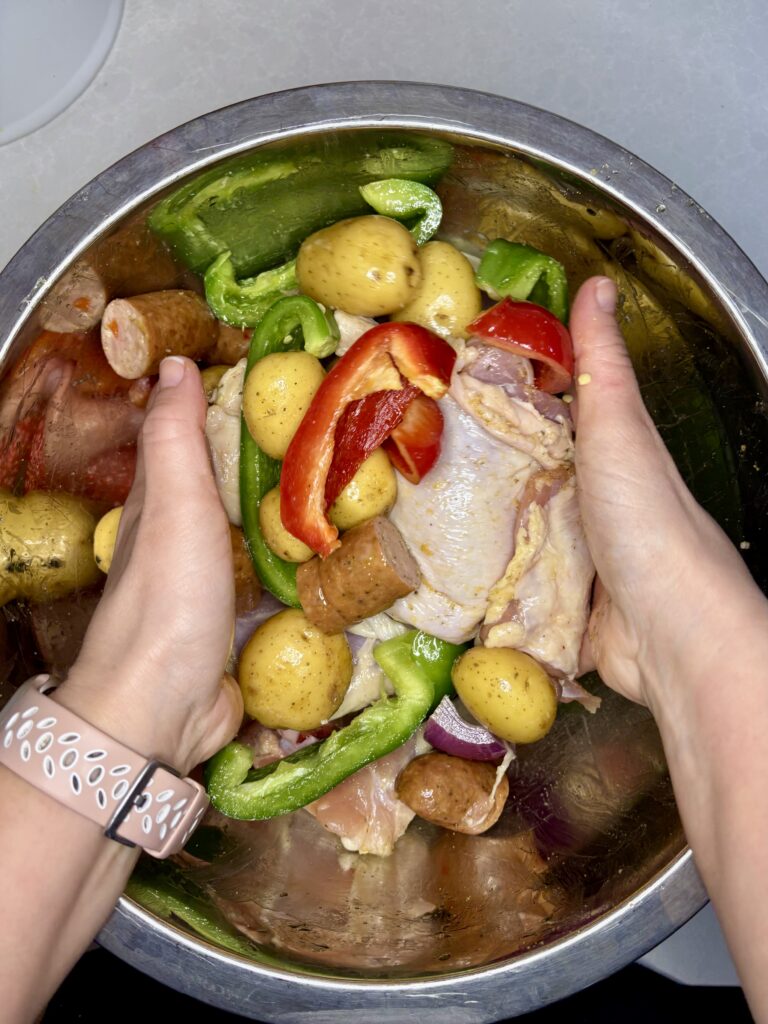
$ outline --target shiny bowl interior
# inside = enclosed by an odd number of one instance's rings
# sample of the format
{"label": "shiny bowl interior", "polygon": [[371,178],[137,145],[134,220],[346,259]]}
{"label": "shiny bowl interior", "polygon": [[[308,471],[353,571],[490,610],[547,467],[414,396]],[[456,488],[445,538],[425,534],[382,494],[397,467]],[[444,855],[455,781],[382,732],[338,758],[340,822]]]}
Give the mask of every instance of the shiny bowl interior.
{"label": "shiny bowl interior", "polygon": [[[143,861],[121,907],[102,935],[103,943],[157,977],[221,1006],[270,1020],[299,1020],[305,1006],[336,1014],[322,1019],[382,1019],[413,991],[441,992],[442,1020],[492,1020],[502,1004],[507,1013],[529,1009],[585,985],[647,951],[701,906],[704,896],[686,849],[658,733],[648,712],[610,693],[597,681],[604,707],[592,717],[577,705],[564,706],[549,737],[522,750],[511,774],[512,797],[499,824],[484,836],[468,837],[414,822],[390,858],[353,855],[303,811],[260,824],[229,821],[211,813],[186,853],[170,866]],[[383,118],[388,130],[436,132],[456,145],[453,165],[439,188],[446,209],[441,235],[476,253],[498,236],[535,245],[565,263],[572,292],[590,274],[609,274],[619,285],[619,318],[650,410],[693,492],[741,547],[753,573],[765,586],[768,496],[761,472],[767,453],[765,337],[751,311],[766,303],[766,285],[735,246],[683,193],[627,153],[574,125],[508,101],[465,92],[386,84],[304,90],[241,104],[180,128],[119,163],[60,210],[7,267],[0,327],[5,367],[36,333],[36,310],[66,266],[179,181],[226,155],[300,136],[326,149],[347,131],[375,131]]]}

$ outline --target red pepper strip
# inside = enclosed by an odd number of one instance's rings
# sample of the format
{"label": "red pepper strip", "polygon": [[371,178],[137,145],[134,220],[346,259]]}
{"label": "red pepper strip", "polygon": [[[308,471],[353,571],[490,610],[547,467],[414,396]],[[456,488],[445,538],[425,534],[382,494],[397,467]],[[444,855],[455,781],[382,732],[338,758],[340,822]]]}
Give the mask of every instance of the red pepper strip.
{"label": "red pepper strip", "polygon": [[567,329],[555,315],[535,303],[515,301],[507,297],[480,315],[466,328],[469,334],[480,338],[489,345],[501,348],[534,361],[534,381],[537,388],[552,394],[557,394],[566,391],[572,382],[574,363],[572,340]]}
{"label": "red pepper strip", "polygon": [[413,384],[407,384],[399,390],[378,391],[347,405],[336,428],[334,453],[325,488],[326,509],[332,504],[351,480],[364,460],[381,445],[401,421],[411,403],[422,393]]}
{"label": "red pepper strip", "polygon": [[418,484],[434,465],[440,453],[443,417],[437,402],[421,393],[408,407],[401,422],[392,432],[382,446],[395,468],[411,483]]}
{"label": "red pepper strip", "polygon": [[431,397],[439,398],[447,391],[456,354],[447,342],[421,326],[408,323],[386,323],[370,328],[345,354],[325,377],[291,442],[284,460],[281,478],[281,519],[286,529],[325,558],[339,545],[338,532],[326,516],[326,484],[333,459],[336,428],[348,404],[380,390],[402,390],[402,377]]}

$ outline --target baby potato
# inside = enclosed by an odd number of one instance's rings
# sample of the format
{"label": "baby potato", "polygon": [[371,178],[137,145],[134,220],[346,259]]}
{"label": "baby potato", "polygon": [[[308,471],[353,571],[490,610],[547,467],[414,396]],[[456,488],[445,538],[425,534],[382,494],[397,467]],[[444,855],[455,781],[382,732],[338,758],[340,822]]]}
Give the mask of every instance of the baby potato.
{"label": "baby potato", "polygon": [[410,232],[397,221],[383,216],[371,215],[343,220],[308,237],[300,247],[297,260],[297,275],[300,290],[317,301],[351,314],[375,317],[393,313],[410,301],[421,280],[421,273],[416,244]]}
{"label": "baby potato", "polygon": [[304,351],[271,353],[256,363],[246,379],[243,394],[242,410],[250,433],[257,445],[268,455],[276,459],[282,459],[325,374],[321,363],[316,357]]}
{"label": "baby potato", "polygon": [[120,506],[109,511],[100,519],[95,528],[93,539],[93,551],[96,564],[102,572],[108,573],[111,565],[118,529],[124,507]]}
{"label": "baby potato", "polygon": [[219,364],[206,367],[201,372],[201,376],[203,388],[206,398],[209,403],[213,402],[215,398],[215,392],[224,374],[232,368],[228,365]]}
{"label": "baby potato", "polygon": [[395,473],[388,458],[382,449],[377,449],[362,463],[352,479],[340,494],[329,510],[329,519],[341,530],[346,530],[389,510],[396,500],[397,488]]}
{"label": "baby potato", "polygon": [[420,249],[418,257],[422,273],[421,283],[407,304],[394,315],[395,320],[415,322],[442,336],[466,337],[466,325],[479,315],[482,307],[481,293],[475,282],[474,270],[465,256],[450,243],[432,240]]}
{"label": "baby potato", "polygon": [[341,704],[352,677],[352,659],[348,643],[343,634],[326,635],[311,624],[301,610],[288,609],[268,619],[257,629],[242,651],[239,664],[239,681],[246,713],[269,728],[289,728],[302,731],[316,728],[329,719]]}
{"label": "baby potato", "polygon": [[513,743],[531,743],[542,739],[551,729],[557,713],[557,697],[554,686],[547,675],[534,659],[522,652],[506,648],[474,647],[467,651],[456,661],[452,670],[452,680],[459,696],[473,716],[498,737]]}
{"label": "baby potato", "polygon": [[0,604],[23,596],[41,604],[93,584],[99,577],[93,554],[94,517],[81,500],[67,493],[48,493],[33,491],[22,497],[16,497],[3,490],[0,494]]}
{"label": "baby potato", "polygon": [[270,549],[281,558],[288,562],[301,563],[307,561],[315,554],[308,546],[288,532],[283,524],[280,513],[280,489],[278,485],[268,492],[262,499],[259,506],[259,523],[266,542]]}

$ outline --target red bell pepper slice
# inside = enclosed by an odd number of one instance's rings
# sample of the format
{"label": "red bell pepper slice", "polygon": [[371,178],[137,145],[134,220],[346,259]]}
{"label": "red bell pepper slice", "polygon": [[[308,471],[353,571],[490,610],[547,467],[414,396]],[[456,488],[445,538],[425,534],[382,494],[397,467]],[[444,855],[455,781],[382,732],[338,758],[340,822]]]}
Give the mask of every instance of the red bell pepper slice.
{"label": "red bell pepper slice", "polygon": [[336,430],[343,413],[350,404],[378,391],[399,391],[404,389],[403,378],[430,397],[439,398],[447,392],[456,355],[451,346],[441,338],[421,326],[397,322],[377,325],[364,334],[335,365],[324,379],[290,444],[283,463],[281,479],[281,519],[286,529],[325,558],[339,546],[338,531],[326,516],[326,486],[334,455]]}
{"label": "red bell pepper slice", "polygon": [[534,364],[534,383],[540,390],[553,394],[565,392],[572,382],[574,366],[573,346],[569,331],[553,313],[533,303],[515,301],[507,297],[477,317],[467,328],[469,334],[480,338],[487,344],[510,351],[531,360]]}
{"label": "red bell pepper slice", "polygon": [[330,507],[342,491],[352,479],[363,461],[386,440],[401,421],[411,403],[421,392],[413,385],[407,384],[399,390],[378,391],[350,404],[345,408],[335,432],[335,442],[333,458],[325,487],[326,508]]}
{"label": "red bell pepper slice", "polygon": [[411,483],[418,484],[434,465],[439,457],[443,427],[443,416],[436,401],[420,393],[409,405],[401,421],[393,430],[382,446],[395,468]]}

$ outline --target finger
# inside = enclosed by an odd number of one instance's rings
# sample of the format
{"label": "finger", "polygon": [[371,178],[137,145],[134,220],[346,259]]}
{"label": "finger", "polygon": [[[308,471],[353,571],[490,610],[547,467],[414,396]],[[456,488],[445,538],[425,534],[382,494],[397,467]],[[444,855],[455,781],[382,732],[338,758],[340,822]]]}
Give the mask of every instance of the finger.
{"label": "finger", "polygon": [[196,763],[207,760],[234,738],[241,726],[244,714],[242,694],[237,682],[228,672],[222,678],[217,698],[207,723],[204,736],[201,740],[201,745],[195,756]]}
{"label": "finger", "polygon": [[645,418],[646,414],[630,358],[615,317],[617,293],[616,286],[609,277],[595,277],[586,281],[579,290],[572,308],[570,326],[574,344],[576,391],[579,417],[589,419],[596,415],[604,420],[607,404],[621,411],[622,416],[634,414]]}
{"label": "finger", "polygon": [[580,651],[579,660],[578,676],[597,670],[597,659],[596,644],[593,640],[593,634],[596,638],[599,626],[607,610],[610,599],[598,575],[594,581],[591,606],[590,620],[584,634]]}
{"label": "finger", "polygon": [[614,315],[617,295],[616,285],[609,277],[596,277],[588,280],[581,287],[574,302],[570,320],[570,326],[574,344],[577,416],[578,420],[577,449],[577,472],[588,460],[595,469],[600,462],[605,473],[612,473],[617,458],[629,459],[641,478],[655,478],[661,473],[677,481],[678,474],[649,414],[646,410],[628,352]]}

